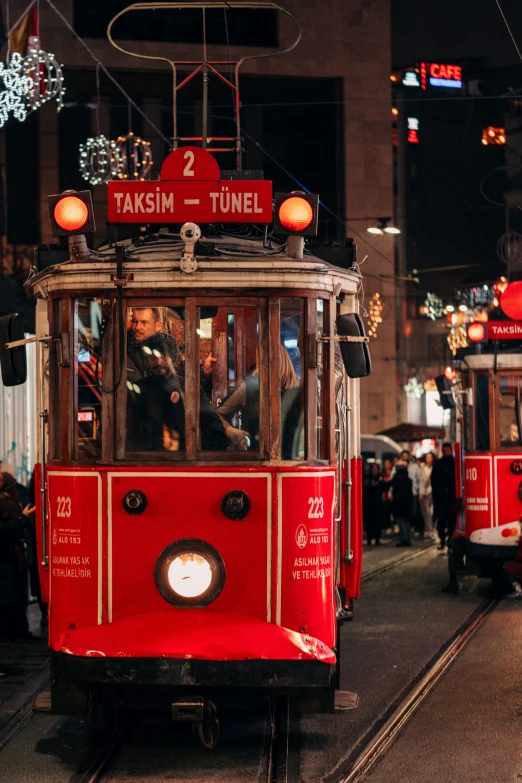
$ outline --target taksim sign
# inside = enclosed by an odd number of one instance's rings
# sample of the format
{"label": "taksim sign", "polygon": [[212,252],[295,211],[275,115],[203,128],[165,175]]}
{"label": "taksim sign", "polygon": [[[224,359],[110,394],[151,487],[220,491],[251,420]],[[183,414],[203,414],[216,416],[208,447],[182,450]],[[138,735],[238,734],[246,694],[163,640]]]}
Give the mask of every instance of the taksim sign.
{"label": "taksim sign", "polygon": [[192,221],[197,223],[232,222],[272,223],[272,182],[263,180],[221,180],[218,164],[210,153],[198,147],[181,147],[169,154],[163,164],[159,181],[112,181],[108,183],[108,223],[178,223]]}
{"label": "taksim sign", "polygon": [[457,89],[462,87],[462,67],[454,64],[428,63],[420,63],[421,86],[423,90],[427,89],[428,84],[435,87],[453,88]]}

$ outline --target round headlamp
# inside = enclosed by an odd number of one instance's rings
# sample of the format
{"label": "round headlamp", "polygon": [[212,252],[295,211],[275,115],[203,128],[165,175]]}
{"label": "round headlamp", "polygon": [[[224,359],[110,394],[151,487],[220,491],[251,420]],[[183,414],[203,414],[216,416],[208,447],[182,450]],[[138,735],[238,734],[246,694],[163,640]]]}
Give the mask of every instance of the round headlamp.
{"label": "round headlamp", "polygon": [[206,542],[198,539],[182,539],[171,544],[161,553],[156,563],[154,575],[157,588],[161,595],[170,603],[179,607],[203,607],[215,600],[222,591],[225,581],[226,575],[224,563],[216,549]]}

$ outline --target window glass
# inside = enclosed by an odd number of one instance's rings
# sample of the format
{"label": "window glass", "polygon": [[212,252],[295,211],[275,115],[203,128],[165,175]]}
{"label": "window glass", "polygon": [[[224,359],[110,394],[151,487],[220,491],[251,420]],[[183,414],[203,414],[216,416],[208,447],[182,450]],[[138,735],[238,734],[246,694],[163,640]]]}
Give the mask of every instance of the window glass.
{"label": "window glass", "polygon": [[302,380],[304,368],[303,363],[303,300],[295,298],[282,298],[280,308],[280,360],[279,364],[281,387],[281,453],[282,459],[304,459],[305,455],[304,422],[304,394]]}
{"label": "window glass", "polygon": [[154,307],[136,305],[127,309],[127,421],[126,446],[128,451],[176,452],[185,450],[185,418],[184,395],[185,366],[184,357],[185,325],[183,307]]}
{"label": "window glass", "polygon": [[[324,380],[324,343],[318,341],[317,346],[317,359],[318,363],[317,372],[317,459],[326,459],[326,432],[323,425],[325,420],[325,392],[323,380]],[[324,300],[316,299],[317,317],[317,338],[321,337],[324,333]]]}
{"label": "window glass", "polygon": [[78,455],[79,459],[86,458],[96,459],[101,457],[102,366],[101,361],[101,334],[102,312],[100,299],[82,298],[77,302],[76,333],[76,351],[77,385],[76,399],[77,421]]}
{"label": "window glass", "polygon": [[499,398],[499,424],[500,446],[504,448],[515,447],[519,448],[522,445],[520,423],[521,418],[520,413],[520,388],[521,378],[514,376],[499,376],[498,380]]}
{"label": "window glass", "polygon": [[201,392],[200,412],[201,430],[200,434],[201,448],[208,449],[216,436],[214,419],[209,414],[208,407],[210,403],[213,414],[216,410],[227,437],[224,448],[230,451],[260,451],[259,431],[260,391],[259,387],[258,358],[259,319],[257,307],[216,307],[212,313],[209,308],[201,308],[199,321]]}
{"label": "window glass", "polygon": [[490,446],[489,403],[489,381],[487,373],[477,373],[475,381],[476,383],[476,450],[489,450]]}

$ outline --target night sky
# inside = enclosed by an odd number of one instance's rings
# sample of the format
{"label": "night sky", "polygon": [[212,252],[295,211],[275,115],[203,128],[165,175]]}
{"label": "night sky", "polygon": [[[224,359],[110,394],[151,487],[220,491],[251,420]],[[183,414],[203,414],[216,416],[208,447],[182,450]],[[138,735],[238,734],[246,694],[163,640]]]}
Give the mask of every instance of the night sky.
{"label": "night sky", "polygon": [[[421,60],[477,58],[487,58],[489,67],[502,67],[516,64],[519,59],[495,0],[457,0],[453,2],[439,3],[420,0],[392,0],[392,53],[393,65],[399,67]],[[522,0],[500,0],[500,4],[519,47],[522,52]]]}

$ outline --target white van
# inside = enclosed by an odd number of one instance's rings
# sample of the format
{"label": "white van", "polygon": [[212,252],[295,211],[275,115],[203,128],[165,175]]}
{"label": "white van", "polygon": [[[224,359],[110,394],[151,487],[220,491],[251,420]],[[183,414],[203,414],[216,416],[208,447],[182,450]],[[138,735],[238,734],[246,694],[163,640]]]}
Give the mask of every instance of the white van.
{"label": "white van", "polygon": [[387,436],[381,435],[361,435],[361,455],[365,464],[373,462],[378,462],[381,468],[384,460],[388,459],[392,460],[394,456],[399,456],[403,450],[397,443]]}

